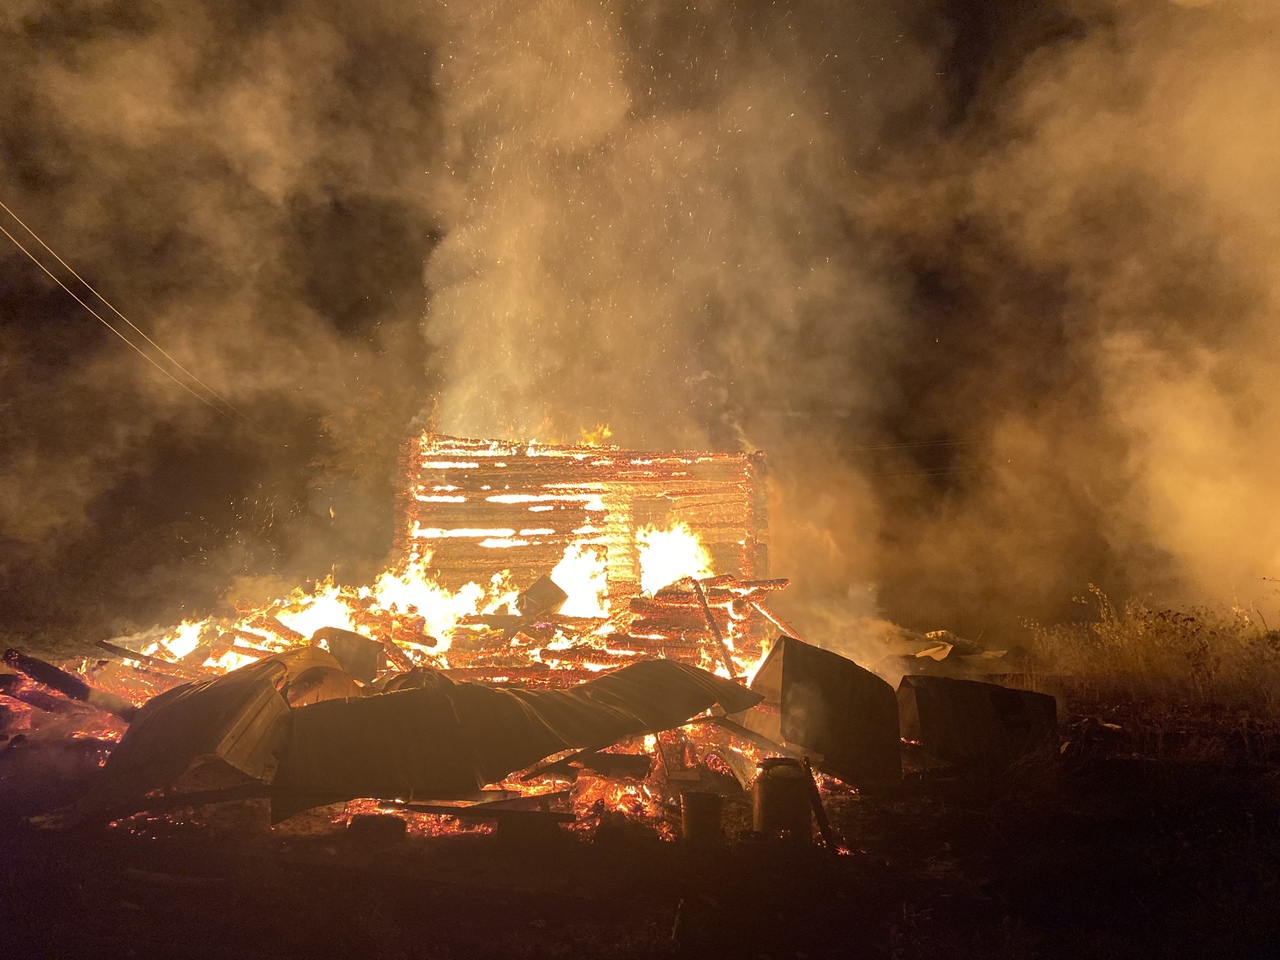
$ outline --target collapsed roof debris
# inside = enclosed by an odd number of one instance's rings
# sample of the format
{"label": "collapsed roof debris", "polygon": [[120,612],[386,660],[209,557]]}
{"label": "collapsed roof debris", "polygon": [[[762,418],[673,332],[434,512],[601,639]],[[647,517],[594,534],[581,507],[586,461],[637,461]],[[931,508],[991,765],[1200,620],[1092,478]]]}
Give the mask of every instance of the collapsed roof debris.
{"label": "collapsed roof debris", "polygon": [[901,733],[904,739],[917,742],[938,760],[966,766],[991,767],[1006,766],[1050,743],[1057,747],[1056,699],[1050,695],[1007,688],[991,683],[934,676],[907,676],[902,679],[897,692]]}
{"label": "collapsed roof debris", "polygon": [[290,689],[318,669],[341,671],[332,655],[314,646],[264,660],[216,678],[184,685],[152,699],[142,709],[103,769],[102,777],[82,808],[135,802],[142,810],[149,792],[170,787],[196,760],[213,755],[247,776],[271,785],[273,821],[316,806],[365,796],[392,799],[472,798],[482,787],[566,749],[602,749],[623,739],[673,728],[717,705],[726,712],[740,712],[758,703],[761,697],[736,683],[671,660],[645,660],[568,690],[511,690],[452,680],[435,670],[418,670],[390,691],[289,706]]}
{"label": "collapsed roof debris", "polygon": [[[28,676],[0,688],[28,713],[69,704],[32,688],[41,684],[115,717],[97,735],[120,740],[78,810],[94,814],[178,809],[183,801],[270,797],[272,820],[341,801],[366,813],[397,800],[403,813],[484,800],[466,816],[491,816],[494,795],[547,805],[560,794],[580,817],[599,806],[658,822],[690,792],[743,796],[764,758],[809,759],[823,774],[860,786],[900,778],[899,702],[888,683],[844,657],[803,642],[770,605],[789,581],[769,576],[762,456],[630,453],[611,448],[517,444],[424,435],[406,445],[397,523],[400,560],[366,586],[323,581],[283,598],[97,646],[119,662],[81,661],[78,676],[13,651],[5,660]],[[941,631],[921,636],[884,623],[888,674],[973,672],[1010,659]],[[929,732],[940,709],[950,721],[993,725],[994,719],[937,697],[911,715]],[[941,754],[960,762],[974,751],[936,737]]]}
{"label": "collapsed roof debris", "polygon": [[294,710],[278,773],[272,785],[272,818],[276,821],[310,807],[361,797],[444,799],[474,795],[480,788],[565,749],[605,747],[627,737],[673,728],[717,704],[733,713],[760,701],[760,697],[737,684],[676,661],[649,659],[567,690],[510,690],[451,680],[436,671],[422,671],[418,686],[366,698],[328,701]]}
{"label": "collapsed roof debris", "polygon": [[735,718],[747,729],[821,757],[816,763],[824,771],[852,784],[898,779],[901,775],[897,704],[892,687],[882,679],[840,655],[785,636],[777,642],[753,679],[751,689],[763,695],[765,703]]}

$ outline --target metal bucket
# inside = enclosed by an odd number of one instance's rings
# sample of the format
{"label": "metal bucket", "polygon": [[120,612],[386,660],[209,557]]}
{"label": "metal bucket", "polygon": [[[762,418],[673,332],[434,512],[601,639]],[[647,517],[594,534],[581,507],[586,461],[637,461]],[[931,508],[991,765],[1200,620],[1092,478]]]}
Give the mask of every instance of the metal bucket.
{"label": "metal bucket", "polygon": [[709,844],[719,843],[723,840],[722,819],[723,798],[718,794],[694,792],[681,793],[681,817],[683,838],[690,843]]}
{"label": "metal bucket", "polygon": [[812,842],[812,807],[810,778],[799,761],[788,758],[770,757],[760,761],[758,774],[753,784],[753,827],[756,832],[772,836],[785,835],[804,842]]}

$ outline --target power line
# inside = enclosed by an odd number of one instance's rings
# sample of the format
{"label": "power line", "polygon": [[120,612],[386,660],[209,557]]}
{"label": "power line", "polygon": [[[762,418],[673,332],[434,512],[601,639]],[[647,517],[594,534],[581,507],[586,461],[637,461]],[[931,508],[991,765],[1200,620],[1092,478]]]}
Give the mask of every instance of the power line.
{"label": "power line", "polygon": [[224,416],[247,424],[247,420],[235,406],[202,381],[125,316],[83,278],[6,205],[0,200],[0,208],[11,217],[99,300],[118,316],[179,370],[226,408],[222,409],[210,402],[208,398],[197,393],[167,370],[82,300],[1,225],[0,230],[27,256],[91,314],[142,356],[190,393]]}
{"label": "power line", "polygon": [[89,283],[19,217],[6,205],[0,200],[0,207],[16,221],[46,250],[65,268],[115,314],[141,336],[176,367],[212,396],[238,415],[242,416],[235,406],[202,381],[165,350],[140,328],[130,320]]}
{"label": "power line", "polygon": [[235,422],[244,422],[243,417],[233,416],[214,404],[206,397],[196,392],[187,384],[178,378],[138,346],[86,303],[59,278],[55,275],[1,224],[0,230],[30,259],[56,283],[91,314],[151,364],[193,396],[223,416]]}
{"label": "power line", "polygon": [[923,447],[932,447],[968,445],[986,442],[980,438],[972,438],[970,439],[951,439],[931,441],[912,441],[848,447],[844,449],[856,451],[868,451]]}
{"label": "power line", "polygon": [[977,472],[975,468],[963,467],[908,471],[893,473],[866,474],[867,479],[884,479],[967,474]]}

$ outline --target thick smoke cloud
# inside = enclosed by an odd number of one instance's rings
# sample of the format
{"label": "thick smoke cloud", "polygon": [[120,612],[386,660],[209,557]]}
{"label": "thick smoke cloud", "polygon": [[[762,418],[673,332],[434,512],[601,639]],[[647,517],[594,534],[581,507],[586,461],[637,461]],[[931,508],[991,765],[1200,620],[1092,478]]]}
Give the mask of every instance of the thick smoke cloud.
{"label": "thick smoke cloud", "polygon": [[[773,467],[773,569],[796,579],[786,613],[818,640],[847,639],[861,616],[1013,636],[1020,618],[1075,614],[1069,599],[1092,580],[1115,594],[1253,603],[1280,568],[1280,512],[1269,495],[1280,416],[1273,394],[1280,192],[1271,173],[1280,153],[1280,36],[1270,3],[1079,0],[1004,3],[660,2],[409,4],[317,0],[192,4],[25,1],[0,13],[6,63],[0,167],[7,200],[174,354],[254,419],[252,432],[227,423],[125,354],[16,257],[4,260],[3,573],[9,620],[114,609],[137,618],[179,597],[206,603],[236,574],[318,575],[334,563],[375,565],[386,551],[395,447],[419,408],[450,433],[570,439],[604,421],[623,445],[768,449]],[[101,590],[90,604],[68,588]]]}
{"label": "thick smoke cloud", "polygon": [[924,177],[900,177],[882,191],[880,221],[986,319],[956,335],[982,342],[979,364],[968,346],[957,349],[957,369],[931,397],[938,420],[990,439],[983,456],[966,458],[976,478],[901,524],[903,549],[887,552],[882,570],[917,571],[938,597],[915,601],[935,610],[983,603],[1046,609],[1069,575],[1093,578],[1119,594],[1150,593],[1160,601],[1275,602],[1262,580],[1280,567],[1280,515],[1270,492],[1280,410],[1275,397],[1279,190],[1271,172],[1280,154],[1280,41],[1275,9],[1263,4],[1133,2],[1080,5],[1070,32],[1026,58],[1007,84],[985,91],[955,135],[941,145]]}
{"label": "thick smoke cloud", "polygon": [[[147,365],[3,240],[4,441],[0,446],[0,582],[6,625],[22,630],[118,617],[173,616],[186,604],[209,606],[235,576],[327,572],[331,564],[386,552],[395,443],[422,402],[421,268],[437,229],[427,169],[438,139],[438,117],[421,17],[390,4],[377,11],[355,2],[90,2],[6,4],[0,18],[5,79],[0,84],[0,179],[4,200],[86,278],[178,360],[241,411],[249,426],[216,413]],[[6,216],[4,226],[38,250]]]}
{"label": "thick smoke cloud", "polygon": [[1089,579],[1120,593],[1252,603],[1276,568],[1280,516],[1269,492],[1278,405],[1267,395],[1275,357],[1277,49],[1273,14],[1262,4],[1136,2],[1014,6],[1007,22],[991,17],[985,70],[962,62],[975,47],[925,29],[892,6],[760,5],[492,4],[452,25],[440,88],[460,200],[427,273],[433,296],[427,327],[443,384],[442,427],[459,432],[565,437],[605,420],[625,444],[767,447],[776,467],[775,560],[800,581],[798,610],[833,638],[877,600],[906,620],[1008,631],[1022,615],[1060,615]]}

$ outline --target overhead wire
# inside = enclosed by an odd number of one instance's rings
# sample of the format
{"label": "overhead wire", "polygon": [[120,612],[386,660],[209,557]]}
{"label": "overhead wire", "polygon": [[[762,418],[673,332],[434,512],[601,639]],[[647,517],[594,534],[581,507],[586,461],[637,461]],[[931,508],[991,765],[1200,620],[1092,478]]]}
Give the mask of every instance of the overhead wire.
{"label": "overhead wire", "polygon": [[845,448],[850,450],[863,451],[885,450],[905,448],[950,446],[976,444],[984,442],[982,438],[965,438],[961,439],[949,439],[929,441],[910,441],[856,446]]}
{"label": "overhead wire", "polygon": [[1,224],[0,231],[7,237],[48,276],[92,315],[162,373],[196,398],[224,417],[235,422],[248,423],[227,401],[222,401],[233,413],[228,412],[197,392],[167,369],[92,308],[51,271]]}
{"label": "overhead wire", "polygon": [[79,297],[6,229],[0,224],[0,230],[30,259],[92,315],[159,370],[188,392],[227,418],[247,425],[247,420],[237,408],[183,365],[140,328],[126,317],[62,258],[33,230],[1,200],[0,207],[98,299],[179,370],[223,407],[216,406],[209,398],[198,393],[158,362]]}

